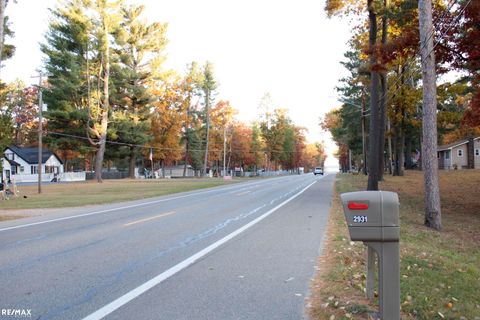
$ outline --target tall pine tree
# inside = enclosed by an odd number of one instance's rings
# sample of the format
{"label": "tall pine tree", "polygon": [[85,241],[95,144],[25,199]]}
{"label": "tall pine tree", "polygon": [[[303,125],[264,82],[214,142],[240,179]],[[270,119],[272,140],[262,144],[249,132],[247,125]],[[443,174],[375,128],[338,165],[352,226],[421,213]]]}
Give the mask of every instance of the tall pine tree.
{"label": "tall pine tree", "polygon": [[142,145],[149,141],[149,126],[147,120],[150,114],[151,104],[155,98],[151,86],[161,78],[161,66],[165,58],[163,54],[166,43],[166,24],[156,23],[148,24],[142,17],[144,6],[130,6],[122,8],[122,21],[115,37],[117,46],[115,50],[119,60],[112,73],[118,107],[119,119],[116,130],[119,139],[124,143],[133,144],[128,148],[129,166],[129,178],[135,178],[136,159],[141,153],[141,149],[134,145]]}
{"label": "tall pine tree", "polygon": [[[90,40],[93,30],[93,26],[90,19],[86,13],[87,8],[82,0],[63,1],[59,6],[51,10],[52,17],[46,37],[46,42],[40,46],[46,57],[45,68],[49,75],[49,85],[43,92],[43,98],[48,107],[45,117],[48,121],[48,130],[54,134],[46,137],[46,142],[53,148],[59,150],[75,150],[84,154],[91,150],[84,140],[72,138],[71,136],[84,136],[87,121],[89,93],[88,82],[89,72],[88,68],[93,67],[91,62],[89,66],[89,49],[92,45]],[[69,159],[64,156],[65,164]]]}

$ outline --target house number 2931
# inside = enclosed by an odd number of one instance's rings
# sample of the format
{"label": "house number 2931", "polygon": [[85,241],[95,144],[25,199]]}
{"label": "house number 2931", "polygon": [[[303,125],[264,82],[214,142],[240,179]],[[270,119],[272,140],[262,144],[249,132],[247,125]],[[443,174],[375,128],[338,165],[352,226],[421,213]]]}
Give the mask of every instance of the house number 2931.
{"label": "house number 2931", "polygon": [[356,223],[364,223],[368,222],[368,220],[367,216],[361,215],[356,215],[358,216],[353,216],[353,222]]}

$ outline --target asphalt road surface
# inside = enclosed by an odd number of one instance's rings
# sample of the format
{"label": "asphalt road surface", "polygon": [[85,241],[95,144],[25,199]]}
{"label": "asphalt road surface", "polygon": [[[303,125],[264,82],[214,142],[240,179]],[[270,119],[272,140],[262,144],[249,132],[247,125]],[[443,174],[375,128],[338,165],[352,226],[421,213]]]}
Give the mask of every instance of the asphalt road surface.
{"label": "asphalt road surface", "polygon": [[70,209],[41,216],[0,223],[0,319],[19,319],[7,314],[19,309],[31,319],[150,319],[154,320],[199,319],[280,319],[306,319],[305,302],[320,250],[329,211],[334,175],[318,176],[307,174],[246,182],[234,185],[138,201],[78,209]]}

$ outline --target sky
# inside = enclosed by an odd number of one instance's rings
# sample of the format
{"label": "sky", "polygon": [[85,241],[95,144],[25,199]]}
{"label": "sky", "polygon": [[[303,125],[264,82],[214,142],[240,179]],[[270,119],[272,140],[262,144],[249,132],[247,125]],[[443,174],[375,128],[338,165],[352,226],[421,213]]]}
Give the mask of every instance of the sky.
{"label": "sky", "polygon": [[[146,16],[149,22],[159,21],[168,23],[167,37],[169,41],[166,49],[167,59],[164,66],[184,73],[189,62],[196,61],[202,64],[207,60],[213,62],[215,75],[219,84],[217,100],[227,100],[239,111],[238,119],[248,123],[259,118],[258,106],[263,95],[267,92],[271,94],[274,107],[288,109],[294,124],[308,128],[307,139],[311,142],[325,142],[330,154],[336,149],[328,134],[320,130],[319,120],[326,112],[340,105],[336,100],[335,88],[339,79],[346,75],[346,70],[340,65],[351,31],[347,21],[327,18],[323,10],[325,0],[249,0],[237,1],[215,0],[128,0],[133,3],[146,5]],[[42,65],[42,56],[38,45],[44,41],[50,14],[48,9],[55,6],[57,0],[18,0],[16,4],[10,1],[6,11],[16,36],[9,41],[17,47],[14,58],[4,62],[1,71],[2,80],[11,81],[18,78],[29,84],[39,82],[33,77]]]}

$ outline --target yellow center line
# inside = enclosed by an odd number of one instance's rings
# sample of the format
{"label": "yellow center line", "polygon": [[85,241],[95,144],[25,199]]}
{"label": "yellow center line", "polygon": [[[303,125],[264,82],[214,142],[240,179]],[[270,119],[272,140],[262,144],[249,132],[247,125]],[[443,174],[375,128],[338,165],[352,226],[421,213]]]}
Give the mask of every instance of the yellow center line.
{"label": "yellow center line", "polygon": [[236,194],[237,196],[241,196],[249,193],[252,191],[247,191],[240,193]]}
{"label": "yellow center line", "polygon": [[174,214],[175,212],[173,211],[165,213],[155,216],[139,220],[124,224],[124,227],[127,227],[136,224],[148,221],[155,219],[164,217],[170,215]]}

